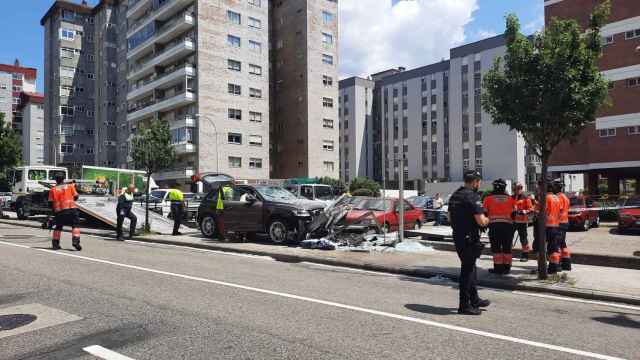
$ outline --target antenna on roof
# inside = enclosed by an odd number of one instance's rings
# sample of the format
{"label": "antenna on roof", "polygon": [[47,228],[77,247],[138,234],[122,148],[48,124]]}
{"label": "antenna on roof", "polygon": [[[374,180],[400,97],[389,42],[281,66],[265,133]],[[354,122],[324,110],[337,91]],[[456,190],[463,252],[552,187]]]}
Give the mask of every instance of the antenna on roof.
{"label": "antenna on roof", "polygon": [[19,67],[20,67],[20,62],[18,58],[16,58],[14,62],[14,66]]}

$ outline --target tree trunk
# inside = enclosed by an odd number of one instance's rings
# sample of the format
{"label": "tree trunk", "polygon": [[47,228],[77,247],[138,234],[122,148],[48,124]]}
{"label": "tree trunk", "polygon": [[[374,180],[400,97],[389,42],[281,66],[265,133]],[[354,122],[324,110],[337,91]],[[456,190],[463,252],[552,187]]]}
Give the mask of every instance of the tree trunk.
{"label": "tree trunk", "polygon": [[546,244],[546,231],[545,227],[546,221],[546,204],[547,184],[548,162],[548,157],[544,155],[541,159],[542,164],[541,175],[542,186],[538,186],[538,198],[540,206],[540,211],[538,217],[537,229],[538,233],[538,278],[543,280],[548,278],[547,269]]}
{"label": "tree trunk", "polygon": [[149,213],[149,201],[150,185],[150,181],[151,173],[147,173],[147,180],[145,194],[145,224],[144,228],[145,232],[150,232]]}

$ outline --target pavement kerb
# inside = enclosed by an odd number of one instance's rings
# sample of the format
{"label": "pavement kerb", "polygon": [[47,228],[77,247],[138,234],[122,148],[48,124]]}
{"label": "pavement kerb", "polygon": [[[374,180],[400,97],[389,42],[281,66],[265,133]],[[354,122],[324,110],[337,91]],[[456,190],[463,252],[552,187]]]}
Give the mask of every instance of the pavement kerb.
{"label": "pavement kerb", "polygon": [[[147,235],[136,237],[136,241],[193,248],[259,256],[266,256],[282,262],[305,262],[378,272],[424,278],[443,277],[456,282],[459,275],[445,272],[382,265],[371,263],[359,263],[318,256],[284,254],[270,251],[232,248],[210,244],[187,243],[180,241],[161,239]],[[590,290],[559,288],[547,286],[517,284],[489,279],[479,279],[478,286],[511,291],[525,291],[539,293],[552,294],[569,297],[591,300],[623,303],[640,306],[640,298],[634,296],[608,293]],[[42,229],[37,225],[26,223],[18,223],[0,220],[0,223]],[[84,234],[104,236],[104,232],[92,231],[83,229]]]}

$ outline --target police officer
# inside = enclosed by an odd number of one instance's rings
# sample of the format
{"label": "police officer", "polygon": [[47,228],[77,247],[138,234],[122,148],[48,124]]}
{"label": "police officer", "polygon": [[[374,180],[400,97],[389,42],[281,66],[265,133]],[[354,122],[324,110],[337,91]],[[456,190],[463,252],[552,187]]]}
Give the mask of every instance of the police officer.
{"label": "police officer", "polygon": [[489,220],[489,236],[493,255],[494,267],[490,272],[500,275],[509,274],[512,263],[512,242],[514,230],[513,223],[513,219],[515,216],[515,200],[506,193],[506,181],[502,179],[498,179],[493,182],[493,191],[490,195],[486,197],[483,203],[483,207],[487,212]]}
{"label": "police officer", "polygon": [[168,198],[171,203],[171,213],[173,217],[174,221],[172,236],[182,235],[179,230],[183,216],[184,208],[184,195],[180,189],[179,191],[179,185],[175,184],[169,192]]}
{"label": "police officer", "polygon": [[518,234],[522,249],[521,261],[525,262],[528,261],[529,255],[531,248],[528,241],[528,231],[529,215],[533,210],[533,204],[530,198],[524,195],[523,194],[523,185],[519,183],[516,183],[513,188],[513,197],[515,202],[516,212],[514,227]]}
{"label": "police officer", "polygon": [[137,221],[137,217],[132,211],[132,207],[134,200],[135,186],[132,184],[127,187],[127,189],[118,197],[118,201],[116,209],[117,217],[117,240],[122,241],[123,239],[123,233],[122,228],[125,217],[126,218],[130,219],[129,238],[134,238]]}
{"label": "police officer", "polygon": [[561,269],[567,271],[571,271],[571,258],[570,251],[566,243],[566,234],[569,228],[569,215],[570,201],[568,197],[563,193],[564,187],[563,181],[560,179],[553,180],[552,189],[553,193],[557,196],[560,202],[560,212],[558,232],[558,244],[560,248],[561,262]]}
{"label": "police officer", "polygon": [[483,246],[480,240],[480,228],[488,225],[489,221],[484,212],[478,191],[482,176],[476,171],[465,171],[464,178],[465,184],[452,195],[449,201],[449,216],[453,231],[453,236],[457,253],[461,262],[461,267],[459,285],[460,292],[458,313],[468,315],[481,315],[480,308],[489,306],[491,301],[481,299],[478,294],[477,287],[477,277],[476,260],[480,257]]}
{"label": "police officer", "polygon": [[50,189],[48,196],[48,200],[50,203],[54,213],[54,217],[55,227],[52,236],[52,249],[57,250],[61,249],[60,244],[60,239],[64,225],[72,227],[72,246],[78,251],[82,250],[80,243],[79,217],[76,202],[79,196],[77,192],[74,184],[64,184],[64,176],[58,175],[55,178],[56,186]]}

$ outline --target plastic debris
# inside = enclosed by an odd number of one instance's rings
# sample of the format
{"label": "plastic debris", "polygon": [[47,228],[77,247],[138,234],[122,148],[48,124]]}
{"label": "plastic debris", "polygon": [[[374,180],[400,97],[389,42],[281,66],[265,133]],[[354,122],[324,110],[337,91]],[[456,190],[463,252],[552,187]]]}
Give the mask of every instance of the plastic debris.
{"label": "plastic debris", "polygon": [[395,245],[395,250],[400,252],[421,253],[431,252],[434,251],[432,247],[423,245],[419,242],[415,241],[405,241]]}

